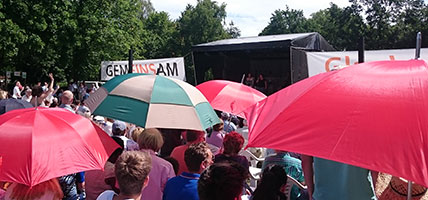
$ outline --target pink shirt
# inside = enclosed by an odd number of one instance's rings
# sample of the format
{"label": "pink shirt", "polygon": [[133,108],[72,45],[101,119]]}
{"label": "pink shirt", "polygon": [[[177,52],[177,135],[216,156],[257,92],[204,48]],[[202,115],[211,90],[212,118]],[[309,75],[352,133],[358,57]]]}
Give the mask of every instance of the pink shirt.
{"label": "pink shirt", "polygon": [[188,169],[184,159],[184,154],[187,149],[188,149],[189,145],[187,144],[183,145],[181,145],[174,148],[170,156],[178,161],[179,165],[178,175],[179,175],[183,172],[188,172]]}
{"label": "pink shirt", "polygon": [[86,199],[89,200],[94,200],[103,192],[107,190],[112,190],[111,186],[106,184],[105,181],[106,178],[115,177],[114,170],[114,164],[111,163],[107,161],[104,168],[104,171],[100,170],[96,170],[86,171],[85,173],[85,177]]}
{"label": "pink shirt", "polygon": [[151,155],[152,163],[152,168],[149,174],[149,181],[147,187],[145,187],[142,191],[142,199],[153,200],[161,200],[163,195],[163,192],[165,185],[169,178],[175,177],[175,174],[172,165],[167,161],[157,156],[153,150],[145,149],[143,149],[139,150],[150,154]]}

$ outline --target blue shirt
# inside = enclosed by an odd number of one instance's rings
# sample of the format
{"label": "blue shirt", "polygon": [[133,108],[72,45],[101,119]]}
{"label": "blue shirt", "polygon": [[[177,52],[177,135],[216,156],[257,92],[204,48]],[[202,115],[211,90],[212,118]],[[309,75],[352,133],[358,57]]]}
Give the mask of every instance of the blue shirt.
{"label": "blue shirt", "polygon": [[184,172],[179,176],[177,176],[172,178],[167,181],[163,194],[163,200],[199,200],[198,192],[197,187],[200,174],[196,174]]}
{"label": "blue shirt", "polygon": [[313,199],[318,200],[367,200],[376,199],[372,185],[371,174],[370,176],[369,170],[354,166],[332,161],[314,157],[314,181],[315,179]]}

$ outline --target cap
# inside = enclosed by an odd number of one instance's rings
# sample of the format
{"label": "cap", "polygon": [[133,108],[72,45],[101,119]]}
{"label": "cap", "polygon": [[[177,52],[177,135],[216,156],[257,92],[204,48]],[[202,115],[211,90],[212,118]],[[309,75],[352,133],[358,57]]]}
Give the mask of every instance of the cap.
{"label": "cap", "polygon": [[112,129],[113,131],[119,129],[122,131],[124,131],[126,128],[126,123],[122,121],[118,120],[116,120],[113,122]]}

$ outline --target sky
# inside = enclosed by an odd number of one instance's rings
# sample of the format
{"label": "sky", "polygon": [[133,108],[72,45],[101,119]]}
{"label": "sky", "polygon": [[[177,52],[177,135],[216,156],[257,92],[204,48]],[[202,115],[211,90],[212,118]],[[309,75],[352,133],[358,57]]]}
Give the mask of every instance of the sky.
{"label": "sky", "polygon": [[[226,3],[226,10],[227,14],[226,21],[228,25],[231,20],[238,27],[241,32],[241,37],[256,36],[267,26],[274,11],[278,9],[284,10],[287,4],[290,9],[303,10],[305,17],[309,18],[311,14],[321,9],[324,9],[330,7],[330,1],[336,4],[340,7],[344,7],[350,5],[349,0],[216,0],[220,3]],[[181,12],[184,11],[187,4],[196,5],[197,0],[151,0],[152,4],[156,11],[164,11],[169,13],[170,19],[174,20],[181,16]]]}

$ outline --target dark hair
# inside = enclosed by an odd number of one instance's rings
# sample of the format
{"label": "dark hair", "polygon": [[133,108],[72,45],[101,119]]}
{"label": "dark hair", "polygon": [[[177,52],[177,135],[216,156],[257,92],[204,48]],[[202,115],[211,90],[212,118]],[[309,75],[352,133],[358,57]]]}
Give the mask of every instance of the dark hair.
{"label": "dark hair", "polygon": [[246,169],[238,163],[233,163],[226,162],[222,163],[214,163],[202,173],[198,182],[198,192],[200,200],[233,200],[240,195],[245,181],[248,177],[248,170]]}
{"label": "dark hair", "polygon": [[191,142],[195,141],[201,137],[201,135],[203,135],[206,133],[202,131],[191,130],[187,130],[186,136],[186,140],[187,142]]}
{"label": "dark hair", "polygon": [[171,164],[173,167],[175,174],[178,175],[179,167],[179,162],[175,159],[173,157],[168,156],[164,158],[164,159],[170,163],[171,163]]}
{"label": "dark hair", "polygon": [[223,142],[224,149],[223,153],[226,154],[237,154],[241,149],[243,145],[245,140],[244,140],[243,136],[236,132],[232,131],[224,137]]}
{"label": "dark hair", "polygon": [[184,154],[184,159],[189,171],[192,172],[199,172],[202,161],[203,162],[208,158],[209,154],[209,149],[206,143],[204,142],[200,142],[202,143],[196,143],[189,146],[186,150]]}
{"label": "dark hair", "polygon": [[261,176],[261,180],[256,189],[253,195],[253,200],[270,200],[285,199],[285,194],[280,191],[281,187],[287,183],[287,175],[283,166],[274,164],[268,166],[264,169],[262,174]]}
{"label": "dark hair", "polygon": [[41,86],[36,85],[36,87],[35,85],[32,89],[32,96],[34,97],[38,96],[36,97],[40,97],[43,93],[43,90]]}

